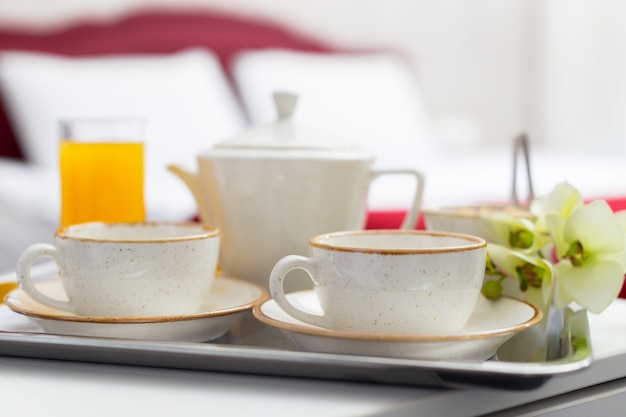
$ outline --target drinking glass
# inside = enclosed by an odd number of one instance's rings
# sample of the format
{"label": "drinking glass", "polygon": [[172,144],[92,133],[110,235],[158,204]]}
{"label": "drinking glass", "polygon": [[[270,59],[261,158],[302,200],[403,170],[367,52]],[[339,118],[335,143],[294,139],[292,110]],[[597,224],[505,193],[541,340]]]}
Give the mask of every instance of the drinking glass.
{"label": "drinking glass", "polygon": [[145,221],[144,184],[144,165],[143,120],[130,118],[128,119],[87,119],[65,120],[60,122],[61,133],[60,148],[61,204],[61,226],[94,221],[115,222]]}

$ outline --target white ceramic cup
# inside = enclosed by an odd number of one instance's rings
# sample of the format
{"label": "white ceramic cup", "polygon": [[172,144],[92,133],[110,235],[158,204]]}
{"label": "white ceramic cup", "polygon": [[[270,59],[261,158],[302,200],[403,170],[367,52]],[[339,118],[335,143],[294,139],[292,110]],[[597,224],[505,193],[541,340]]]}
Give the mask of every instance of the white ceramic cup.
{"label": "white ceramic cup", "polygon": [[[197,312],[210,289],[215,276],[219,251],[220,235],[218,231],[195,223],[144,222],[140,223],[111,223],[94,222],[68,226],[58,230],[55,235],[55,245],[40,243],[32,245],[24,250],[18,261],[17,277],[23,290],[35,300],[45,305],[84,316],[105,317],[143,317],[162,316]],[[54,299],[39,291],[34,284],[31,275],[31,267],[34,261],[41,257],[51,257],[56,263],[68,300]]]}
{"label": "white ceramic cup", "polygon": [[[310,256],[289,255],[278,261],[271,273],[269,285],[272,297],[285,312],[302,321],[327,328],[361,332],[410,334],[455,332],[461,330],[473,312],[482,286],[486,259],[486,241],[479,237],[450,233],[398,230],[367,230],[330,233],[311,238],[309,242]],[[285,296],[284,282],[289,272],[295,269],[303,269],[311,278],[324,315],[307,312],[304,307],[292,304]]]}
{"label": "white ceramic cup", "polygon": [[430,208],[423,210],[426,228],[433,231],[444,231],[468,234],[482,237],[489,241],[488,228],[485,227],[484,219],[491,215],[498,213],[503,213],[522,218],[532,219],[533,215],[526,209],[509,205],[467,205],[465,206],[453,206]]}

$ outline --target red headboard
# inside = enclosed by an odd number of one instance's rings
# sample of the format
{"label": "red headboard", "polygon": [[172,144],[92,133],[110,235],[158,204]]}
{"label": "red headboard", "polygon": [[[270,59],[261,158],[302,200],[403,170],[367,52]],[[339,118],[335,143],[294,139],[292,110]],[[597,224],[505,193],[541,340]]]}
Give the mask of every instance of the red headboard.
{"label": "red headboard", "polygon": [[[30,31],[0,26],[0,50],[17,50],[46,52],[70,56],[121,54],[125,53],[169,53],[192,47],[206,47],[216,53],[228,74],[232,57],[238,50],[277,47],[308,51],[329,52],[330,48],[320,42],[302,37],[266,21],[256,20],[202,9],[198,10],[174,11],[155,10],[138,12],[118,20],[107,22],[79,22],[51,32]],[[23,157],[3,104],[0,100],[0,157],[4,156],[21,159]]]}

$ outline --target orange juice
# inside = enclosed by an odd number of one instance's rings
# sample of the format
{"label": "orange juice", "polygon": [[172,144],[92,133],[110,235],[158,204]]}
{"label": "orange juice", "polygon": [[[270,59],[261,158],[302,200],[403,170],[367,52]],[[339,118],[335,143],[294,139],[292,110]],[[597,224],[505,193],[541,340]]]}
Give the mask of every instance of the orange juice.
{"label": "orange juice", "polygon": [[60,140],[61,201],[61,226],[92,221],[122,222],[141,221],[145,220],[144,192],[144,151],[142,142],[76,142],[68,140]]}

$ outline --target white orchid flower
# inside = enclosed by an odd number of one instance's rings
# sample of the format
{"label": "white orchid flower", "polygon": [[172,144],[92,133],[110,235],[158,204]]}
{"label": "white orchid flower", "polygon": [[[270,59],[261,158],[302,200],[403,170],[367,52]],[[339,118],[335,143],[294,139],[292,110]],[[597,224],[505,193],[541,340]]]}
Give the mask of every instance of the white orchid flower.
{"label": "white orchid flower", "polygon": [[488,235],[488,259],[486,274],[497,278],[484,283],[483,292],[487,298],[498,298],[502,291],[501,281],[506,277],[517,278],[520,290],[524,292],[526,299],[546,311],[552,303],[560,309],[574,302],[593,313],[601,313],[619,296],[626,271],[626,210],[615,214],[605,200],[599,200],[585,205],[578,190],[567,183],[560,183],[550,194],[535,198],[529,208],[535,219],[522,219],[504,215],[496,215],[484,219],[483,229]]}
{"label": "white orchid flower", "polygon": [[[536,302],[540,306],[545,306],[549,304],[552,296],[552,284],[553,276],[552,265],[546,260],[496,244],[488,243],[487,248],[490,264],[487,272],[492,274],[513,277],[517,277],[520,290],[526,293],[527,298],[532,302]],[[488,271],[491,266],[492,270]]]}
{"label": "white orchid flower", "polygon": [[554,241],[558,260],[555,271],[557,277],[554,299],[556,307],[563,307],[574,301],[592,313],[600,313],[618,296],[623,284],[626,267],[625,235],[620,222],[605,201],[596,201],[575,210],[567,219],[554,213],[546,215],[546,225]]}
{"label": "white orchid flower", "polygon": [[531,202],[530,209],[531,213],[536,216],[535,226],[538,233],[548,233],[547,227],[545,223],[546,216],[549,214],[556,214],[565,219],[569,218],[571,214],[584,205],[579,191],[568,183],[564,182],[557,185],[551,193],[546,195],[537,197]]}

